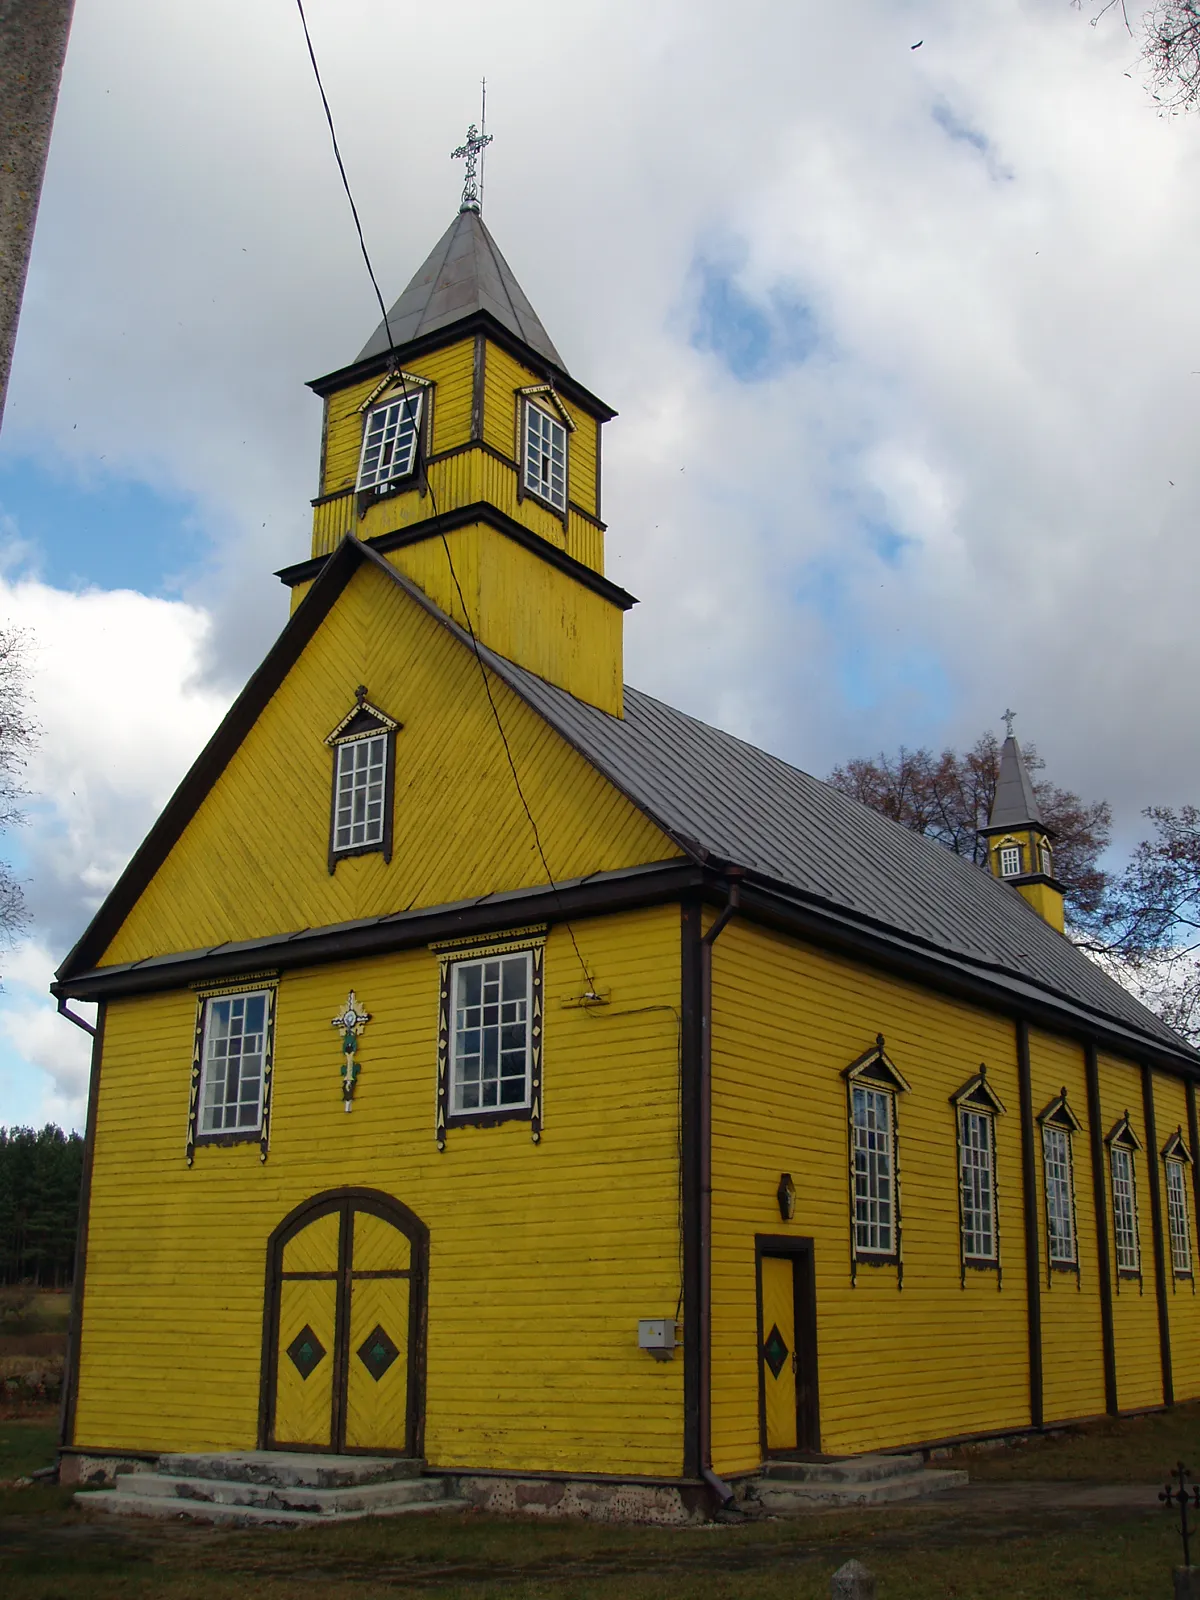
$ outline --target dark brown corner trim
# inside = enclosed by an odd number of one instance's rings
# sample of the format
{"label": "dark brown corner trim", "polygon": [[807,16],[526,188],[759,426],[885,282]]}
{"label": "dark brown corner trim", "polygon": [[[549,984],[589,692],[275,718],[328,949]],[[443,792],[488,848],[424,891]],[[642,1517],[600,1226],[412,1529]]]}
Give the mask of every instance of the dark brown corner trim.
{"label": "dark brown corner trim", "polygon": [[406,362],[432,351],[465,341],[481,333],[545,381],[552,381],[558,391],[599,422],[612,420],[618,413],[566,373],[516,337],[488,312],[476,312],[425,336],[308,382],[308,387],[321,397],[387,370],[393,361]]}
{"label": "dark brown corner trim", "polygon": [[91,1194],[94,1165],[98,1099],[105,1025],[105,1008],[102,1002],[98,1009],[92,1047],[74,1267],[66,1369],[60,1417],[60,1447],[74,1445],[75,1418],[78,1393]]}
{"label": "dark brown corner trim", "polygon": [[[471,524],[485,523],[622,610],[627,611],[637,604],[637,598],[487,502],[476,502],[422,520],[415,524],[362,541],[366,547],[380,553],[419,543]],[[292,587],[316,578],[336,554],[314,557],[279,570],[276,574],[285,585]]]}

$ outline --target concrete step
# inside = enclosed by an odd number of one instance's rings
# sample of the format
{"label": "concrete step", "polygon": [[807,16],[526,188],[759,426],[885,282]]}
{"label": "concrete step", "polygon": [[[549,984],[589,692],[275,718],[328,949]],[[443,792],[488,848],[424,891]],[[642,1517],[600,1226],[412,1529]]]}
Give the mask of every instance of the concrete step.
{"label": "concrete step", "polygon": [[405,1478],[334,1488],[317,1488],[300,1485],[284,1486],[232,1480],[141,1472],[117,1475],[116,1493],[229,1506],[252,1506],[270,1510],[289,1510],[325,1515],[341,1512],[377,1513],[444,1498],[444,1480],[437,1478]]}
{"label": "concrete step", "polygon": [[379,1510],[356,1510],[317,1512],[185,1500],[167,1495],[101,1490],[77,1492],[74,1499],[81,1507],[116,1515],[132,1515],[165,1520],[179,1518],[209,1524],[239,1527],[259,1526],[296,1527],[325,1526],[375,1515],[393,1516],[454,1511],[466,1507],[466,1500],[445,1498],[414,1502]]}
{"label": "concrete step", "polygon": [[756,1486],[757,1499],[765,1510],[777,1512],[806,1511],[849,1506],[867,1506],[911,1499],[965,1486],[969,1475],[962,1470],[933,1470],[921,1468],[907,1473],[873,1480],[800,1482],[764,1477]]}
{"label": "concrete step", "polygon": [[905,1477],[924,1469],[924,1458],[919,1454],[893,1455],[865,1454],[857,1456],[817,1461],[774,1459],[765,1464],[764,1472],[767,1477],[791,1482],[836,1484],[849,1483],[862,1484]]}
{"label": "concrete step", "polygon": [[420,1476],[425,1463],[416,1457],[360,1456],[268,1451],[235,1452],[173,1453],[161,1455],[156,1466],[159,1474],[191,1478],[205,1478],[289,1487],[295,1486],[332,1489]]}

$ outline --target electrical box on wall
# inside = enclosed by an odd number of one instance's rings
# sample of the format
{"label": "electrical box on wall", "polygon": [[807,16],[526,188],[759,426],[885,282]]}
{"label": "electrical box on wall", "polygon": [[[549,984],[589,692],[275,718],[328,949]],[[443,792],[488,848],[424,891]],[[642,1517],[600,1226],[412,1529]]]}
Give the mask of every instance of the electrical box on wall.
{"label": "electrical box on wall", "polygon": [[653,1359],[664,1361],[673,1359],[676,1345],[676,1322],[672,1319],[640,1319],[638,1325],[638,1342],[639,1348],[646,1351]]}

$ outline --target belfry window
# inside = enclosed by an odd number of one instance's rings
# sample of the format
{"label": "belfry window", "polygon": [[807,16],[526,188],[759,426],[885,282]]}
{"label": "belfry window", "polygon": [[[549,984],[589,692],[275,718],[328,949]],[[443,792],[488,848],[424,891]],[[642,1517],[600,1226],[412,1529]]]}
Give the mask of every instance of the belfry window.
{"label": "belfry window", "polygon": [[1039,847],[1039,857],[1040,871],[1047,876],[1052,876],[1052,858],[1051,851],[1048,845],[1042,843]]}
{"label": "belfry window", "polygon": [[269,1050],[268,1026],[271,996],[266,990],[208,999],[204,1004],[199,1135],[239,1132],[257,1133],[262,1120],[265,1066]]}
{"label": "belfry window", "polygon": [[354,708],[324,741],[333,751],[333,780],[328,867],[332,873],[339,858],[378,851],[390,861],[393,805],[395,735],[400,725],[366,701],[366,688],[360,685]]}
{"label": "belfry window", "polygon": [[357,485],[358,490],[383,489],[412,474],[416,462],[423,398],[420,391],[404,394],[372,409],[367,415]]}
{"label": "belfry window", "polygon": [[1000,873],[1002,877],[1010,877],[1020,875],[1022,869],[1021,862],[1021,848],[1016,845],[1005,845],[999,850],[1000,864]]}
{"label": "belfry window", "polygon": [[525,408],[523,484],[526,491],[544,500],[559,511],[565,511],[567,500],[567,431],[561,423],[536,404],[527,401]]}

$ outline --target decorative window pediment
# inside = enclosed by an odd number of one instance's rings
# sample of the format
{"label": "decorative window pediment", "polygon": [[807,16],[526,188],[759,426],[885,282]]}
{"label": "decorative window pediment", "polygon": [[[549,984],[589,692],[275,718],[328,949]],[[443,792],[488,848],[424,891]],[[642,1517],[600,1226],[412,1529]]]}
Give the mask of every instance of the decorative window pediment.
{"label": "decorative window pediment", "polygon": [[576,425],[552,385],[544,383],[522,388],[517,392],[524,399],[535,399],[548,409],[552,410],[565,429],[570,433],[576,432]]}
{"label": "decorative window pediment", "polygon": [[1182,1136],[1181,1128],[1177,1128],[1171,1135],[1162,1149],[1161,1156],[1164,1161],[1177,1161],[1189,1166],[1193,1165],[1193,1158]]}
{"label": "decorative window pediment", "polygon": [[1128,1109],[1126,1110],[1107,1135],[1106,1142],[1109,1146],[1140,1153],[1143,1146],[1130,1122]]}
{"label": "decorative window pediment", "polygon": [[405,393],[412,394],[433,388],[431,380],[402,369],[399,373],[393,371],[386,374],[372,390],[360,405],[357,410],[364,414],[379,402],[402,398]]}
{"label": "decorative window pediment", "polygon": [[986,1075],[986,1066],[981,1063],[979,1072],[950,1097],[951,1104],[960,1109],[989,1115],[1006,1115],[1006,1109],[988,1081]]}
{"label": "decorative window pediment", "polygon": [[395,737],[402,725],[367,700],[367,688],[361,684],[355,692],[355,704],[324,740],[333,753],[331,812],[328,866],[332,874],[340,857],[376,852],[383,854],[386,863],[391,859],[394,798]]}
{"label": "decorative window pediment", "polygon": [[1067,1097],[1067,1091],[1065,1086],[1060,1092],[1039,1114],[1037,1120],[1044,1127],[1052,1127],[1071,1133],[1081,1132],[1082,1125],[1069,1105]]}
{"label": "decorative window pediment", "polygon": [[886,1052],[883,1035],[879,1034],[874,1046],[843,1070],[842,1076],[849,1083],[862,1083],[899,1093],[910,1093],[910,1086]]}

